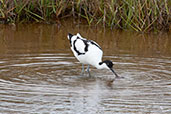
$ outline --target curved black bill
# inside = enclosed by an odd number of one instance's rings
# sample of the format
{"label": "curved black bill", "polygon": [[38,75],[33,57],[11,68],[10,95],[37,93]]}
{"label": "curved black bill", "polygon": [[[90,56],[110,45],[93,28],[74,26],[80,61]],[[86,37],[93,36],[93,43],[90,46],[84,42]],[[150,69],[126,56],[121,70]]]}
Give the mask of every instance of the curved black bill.
{"label": "curved black bill", "polygon": [[110,69],[115,75],[117,79],[119,77],[114,70],[115,69],[110,68]]}

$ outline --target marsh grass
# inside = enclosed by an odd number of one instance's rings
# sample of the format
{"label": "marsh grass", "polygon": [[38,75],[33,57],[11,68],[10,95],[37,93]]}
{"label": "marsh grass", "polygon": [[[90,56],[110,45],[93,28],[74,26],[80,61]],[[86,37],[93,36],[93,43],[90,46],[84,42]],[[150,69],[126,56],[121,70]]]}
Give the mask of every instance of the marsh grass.
{"label": "marsh grass", "polygon": [[85,19],[89,25],[102,25],[105,27],[125,29],[132,29],[136,31],[151,31],[168,30],[171,22],[171,1],[167,0],[0,0],[0,23],[18,23],[32,21],[40,22],[52,20],[54,21],[63,19],[65,18],[74,17],[74,19]]}

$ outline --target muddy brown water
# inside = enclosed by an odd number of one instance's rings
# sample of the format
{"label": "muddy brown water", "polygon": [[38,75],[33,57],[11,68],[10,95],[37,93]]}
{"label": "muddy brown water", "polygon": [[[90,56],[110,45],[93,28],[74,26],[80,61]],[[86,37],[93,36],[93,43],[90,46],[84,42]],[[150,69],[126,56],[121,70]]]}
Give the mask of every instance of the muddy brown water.
{"label": "muddy brown water", "polygon": [[[125,31],[111,30],[95,27],[89,27],[82,25],[77,26],[69,23],[63,23],[61,26],[53,24],[54,25],[42,24],[23,24],[14,26],[12,25],[0,25],[0,113],[13,114],[40,113],[49,114],[103,114],[130,114],[134,113],[143,114],[171,114],[171,36],[169,33],[149,34],[143,34]],[[89,39],[94,40],[101,46],[104,52],[104,56],[103,59],[109,59],[113,61],[115,70],[117,74],[125,78],[115,80],[112,84],[110,81],[115,77],[109,70],[98,70],[90,66],[92,75],[91,79],[88,75],[80,76],[81,68],[81,64],[74,58],[69,46],[69,43],[66,36],[68,32],[73,33],[79,32],[85,37]]]}

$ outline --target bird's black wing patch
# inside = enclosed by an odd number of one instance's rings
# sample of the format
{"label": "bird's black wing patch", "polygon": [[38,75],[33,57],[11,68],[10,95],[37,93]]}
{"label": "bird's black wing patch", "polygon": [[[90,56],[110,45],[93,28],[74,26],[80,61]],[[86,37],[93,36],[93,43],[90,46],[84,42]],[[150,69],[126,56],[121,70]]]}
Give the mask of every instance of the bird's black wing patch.
{"label": "bird's black wing patch", "polygon": [[[102,50],[100,46],[95,42],[91,40],[88,40],[77,37],[77,38],[73,43],[73,47],[75,51],[78,55],[84,55],[88,50],[88,48],[90,44],[94,45],[100,49],[101,50]],[[84,45],[85,45],[84,50],[85,52],[84,53],[79,51],[76,47],[76,44],[75,46],[77,39],[78,41],[78,39],[83,41]],[[72,44],[71,43],[71,45],[72,45]]]}
{"label": "bird's black wing patch", "polygon": [[75,45],[75,44],[77,40],[78,39],[80,38],[77,38],[73,43],[73,47],[75,51],[78,55],[84,55],[86,53],[82,53],[78,51]]}
{"label": "bird's black wing patch", "polygon": [[85,46],[84,51],[87,52],[88,50],[88,45],[89,47],[88,40],[86,40],[82,39],[83,43],[84,41]]}
{"label": "bird's black wing patch", "polygon": [[83,41],[85,45],[84,51],[87,52],[88,50],[89,43],[88,45],[89,40],[79,38],[78,36],[77,39],[79,39]]}
{"label": "bird's black wing patch", "polygon": [[102,50],[100,46],[95,42],[91,40],[88,41],[93,45],[94,45],[100,49],[101,50]]}

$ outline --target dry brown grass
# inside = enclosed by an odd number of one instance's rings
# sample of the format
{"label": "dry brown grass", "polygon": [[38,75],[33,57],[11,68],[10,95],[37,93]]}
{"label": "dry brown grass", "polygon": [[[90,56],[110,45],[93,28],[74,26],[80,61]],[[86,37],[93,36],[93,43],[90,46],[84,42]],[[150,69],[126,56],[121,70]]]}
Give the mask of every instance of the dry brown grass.
{"label": "dry brown grass", "polygon": [[54,21],[58,19],[59,20],[70,17],[74,17],[76,19],[85,19],[89,25],[96,25],[100,24],[106,27],[126,29],[132,29],[136,31],[151,31],[168,30],[171,22],[171,1],[167,0],[21,0],[0,0],[0,23],[10,23],[34,21],[39,22],[52,20]]}

